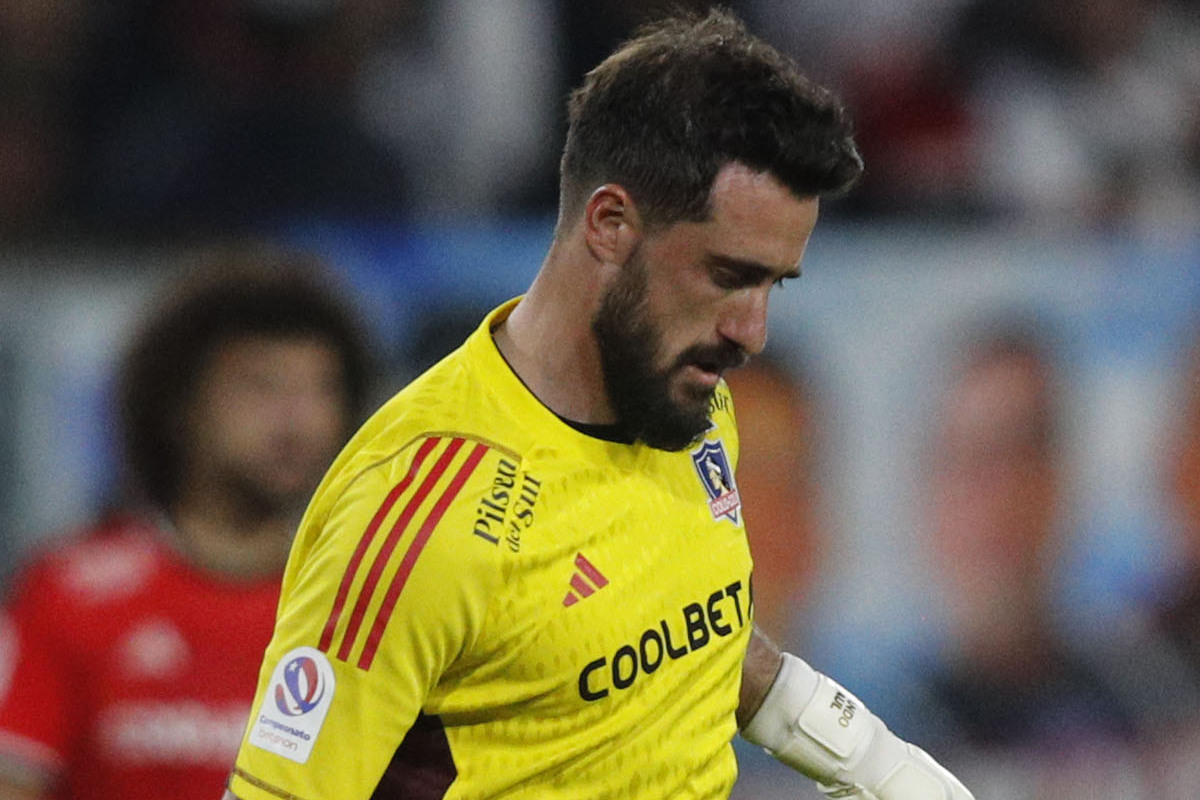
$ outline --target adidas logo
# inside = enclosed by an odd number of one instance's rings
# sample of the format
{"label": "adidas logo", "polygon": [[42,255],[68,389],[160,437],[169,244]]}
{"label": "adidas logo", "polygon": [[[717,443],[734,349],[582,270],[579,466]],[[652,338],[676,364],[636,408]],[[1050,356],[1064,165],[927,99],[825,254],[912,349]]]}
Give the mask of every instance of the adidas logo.
{"label": "adidas logo", "polygon": [[591,595],[608,584],[608,579],[588,560],[581,553],[577,553],[574,561],[577,571],[573,573],[570,582],[571,588],[566,594],[562,602],[564,607],[570,607],[581,599]]}

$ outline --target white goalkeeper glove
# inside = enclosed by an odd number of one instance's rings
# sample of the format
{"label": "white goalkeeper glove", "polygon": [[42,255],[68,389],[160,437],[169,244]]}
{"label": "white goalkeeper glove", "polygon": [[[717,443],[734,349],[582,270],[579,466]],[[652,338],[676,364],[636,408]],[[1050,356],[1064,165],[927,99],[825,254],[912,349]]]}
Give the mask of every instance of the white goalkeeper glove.
{"label": "white goalkeeper glove", "polygon": [[898,738],[850,692],[797,657],[784,652],[782,667],[757,713],[741,733],[749,741],[763,747],[777,759],[818,782],[820,790],[829,797],[862,800],[975,800],[962,783],[921,749]]}

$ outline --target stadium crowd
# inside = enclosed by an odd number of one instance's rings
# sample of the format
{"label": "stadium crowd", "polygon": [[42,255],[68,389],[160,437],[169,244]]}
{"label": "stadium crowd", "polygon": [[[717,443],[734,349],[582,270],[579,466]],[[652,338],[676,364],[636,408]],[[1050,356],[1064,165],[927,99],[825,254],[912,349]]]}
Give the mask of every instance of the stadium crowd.
{"label": "stadium crowd", "polygon": [[[4,237],[136,237],[260,228],[298,217],[369,218],[490,215],[551,210],[565,95],[586,70],[637,24],[670,6],[700,6],[709,2],[518,0],[478,4],[465,0],[315,0],[221,0],[201,5],[173,0],[97,5],[71,0],[13,0],[0,7],[0,230]],[[732,0],[727,4],[820,80],[840,90],[854,112],[868,170],[864,185],[838,212],[858,217],[1004,221],[1033,227],[1146,232],[1186,225],[1200,208],[1200,125],[1193,111],[1200,96],[1200,20],[1191,0],[927,0],[778,3],[773,0]]]}

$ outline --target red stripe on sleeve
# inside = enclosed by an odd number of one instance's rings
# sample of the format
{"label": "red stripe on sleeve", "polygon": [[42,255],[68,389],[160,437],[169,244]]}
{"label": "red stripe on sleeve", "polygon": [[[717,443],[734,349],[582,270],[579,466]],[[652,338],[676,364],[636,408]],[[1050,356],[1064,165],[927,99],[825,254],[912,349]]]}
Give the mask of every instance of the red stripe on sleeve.
{"label": "red stripe on sleeve", "polygon": [[438,442],[437,438],[425,439],[418,450],[406,475],[388,494],[370,522],[351,557],[338,590],[332,609],[319,642],[319,649],[328,652],[355,576],[365,554],[383,521],[400,495],[408,488],[429,453]]}
{"label": "red stripe on sleeve", "polygon": [[437,460],[392,527],[380,551],[376,556],[359,594],[337,654],[338,658],[344,661],[348,659],[382,574],[401,537],[422,503],[445,471],[450,462],[462,447],[464,439],[454,438]]}
{"label": "red stripe on sleeve", "polygon": [[485,445],[477,444],[444,492],[435,503],[410,546],[393,579],[372,627],[358,663],[359,668],[366,670],[370,667],[391,614],[413,568],[429,538],[445,512],[488,450]]}

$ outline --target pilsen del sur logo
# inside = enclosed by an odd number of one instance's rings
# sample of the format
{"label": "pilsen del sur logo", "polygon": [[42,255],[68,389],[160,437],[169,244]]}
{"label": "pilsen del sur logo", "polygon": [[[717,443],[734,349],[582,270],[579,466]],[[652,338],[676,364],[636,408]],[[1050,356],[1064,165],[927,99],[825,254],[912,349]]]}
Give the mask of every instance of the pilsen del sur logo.
{"label": "pilsen del sur logo", "polygon": [[724,517],[737,524],[740,507],[740,498],[726,451],[721,440],[706,440],[690,454],[699,477],[709,497],[708,505],[714,521]]}

